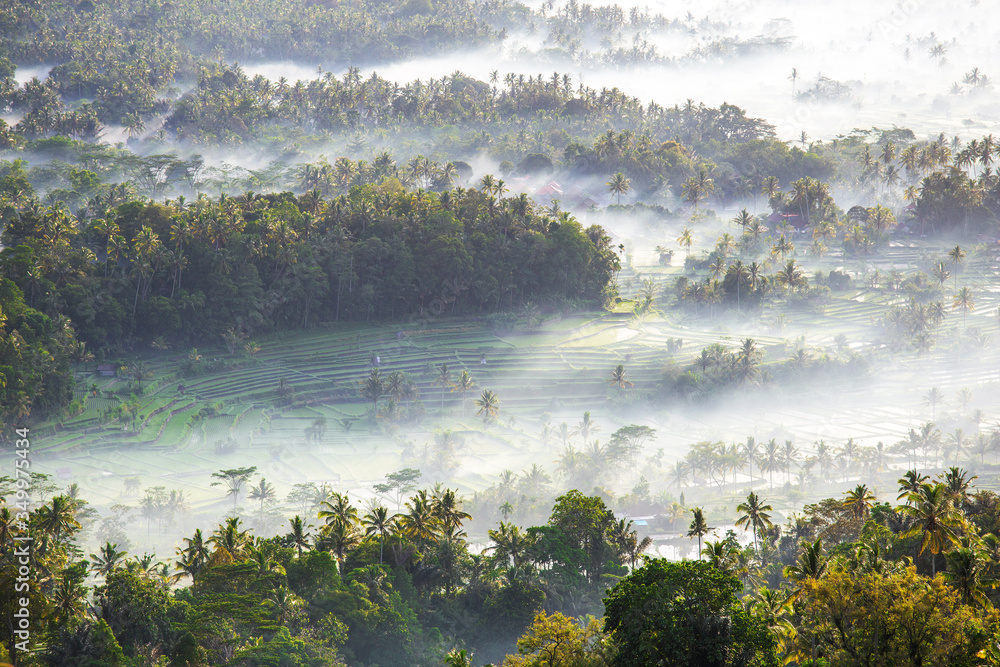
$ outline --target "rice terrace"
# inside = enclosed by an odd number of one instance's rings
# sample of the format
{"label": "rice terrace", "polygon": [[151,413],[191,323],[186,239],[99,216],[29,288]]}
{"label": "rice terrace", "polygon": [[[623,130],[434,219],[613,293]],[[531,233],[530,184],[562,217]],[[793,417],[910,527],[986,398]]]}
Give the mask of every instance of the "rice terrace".
{"label": "rice terrace", "polygon": [[1000,667],[1000,111],[995,80],[1000,8],[978,0],[801,3],[791,0],[136,0],[7,0],[0,16],[0,667],[225,667]]}

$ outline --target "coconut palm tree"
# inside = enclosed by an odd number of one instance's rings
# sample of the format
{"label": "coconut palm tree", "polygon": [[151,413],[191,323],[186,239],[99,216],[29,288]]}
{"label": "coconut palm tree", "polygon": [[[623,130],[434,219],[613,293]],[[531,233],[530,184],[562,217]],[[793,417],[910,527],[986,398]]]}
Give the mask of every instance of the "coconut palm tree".
{"label": "coconut palm tree", "polygon": [[758,449],[758,445],[754,437],[748,436],[745,443],[741,444],[741,455],[742,459],[748,466],[751,488],[753,484],[753,464],[757,457]]}
{"label": "coconut palm tree", "polygon": [[273,501],[276,496],[276,492],[274,486],[266,481],[263,476],[257,486],[252,487],[248,493],[248,498],[254,500],[260,500],[260,510],[262,513],[264,503]]}
{"label": "coconut palm tree", "polygon": [[315,539],[315,545],[318,550],[327,551],[332,551],[338,563],[338,570],[342,570],[346,552],[357,544],[361,540],[354,524],[347,524],[337,521],[322,526]]}
{"label": "coconut palm tree", "polygon": [[923,402],[932,408],[932,421],[935,417],[936,409],[937,404],[944,402],[944,395],[943,391],[936,387],[932,387],[923,398]]}
{"label": "coconut palm tree", "polygon": [[897,500],[907,499],[919,490],[920,486],[929,479],[929,475],[921,475],[917,470],[908,470],[898,482],[900,494],[897,496]]}
{"label": "coconut palm tree", "polygon": [[769,476],[769,486],[773,489],[773,473],[781,468],[781,453],[780,448],[775,439],[771,438],[765,446],[759,462],[759,467],[762,473],[766,472]]}
{"label": "coconut palm tree", "polygon": [[91,571],[106,577],[121,565],[129,553],[126,551],[118,551],[118,547],[117,543],[106,542],[100,549],[98,554],[91,554]]}
{"label": "coconut palm tree", "polygon": [[351,504],[347,495],[333,492],[328,498],[320,503],[320,510],[318,514],[318,518],[322,519],[326,525],[341,524],[352,528],[358,525],[360,521],[357,509]]}
{"label": "coconut palm tree", "polygon": [[380,551],[380,566],[383,562],[383,556],[384,540],[390,533],[395,523],[394,516],[390,516],[387,508],[381,504],[373,504],[362,519],[366,536],[371,537],[377,535],[379,539]]}
{"label": "coconut palm tree", "polygon": [[309,539],[313,536],[309,529],[312,526],[308,524],[299,516],[297,515],[289,520],[291,531],[289,538],[290,542],[294,545],[297,550],[299,559],[301,559],[303,550],[308,550],[310,548]]}
{"label": "coconut palm tree", "polygon": [[628,193],[631,189],[630,180],[621,172],[616,172],[607,184],[609,193],[617,197],[617,204],[620,205],[621,196]]}
{"label": "coconut palm tree", "polygon": [[481,417],[486,425],[491,423],[497,419],[499,415],[500,405],[499,397],[491,390],[484,390],[479,398],[475,400],[475,405],[479,408],[476,415]]}
{"label": "coconut palm tree", "polygon": [[769,514],[774,508],[760,499],[757,494],[751,492],[744,503],[739,504],[736,511],[742,513],[735,525],[744,529],[751,529],[753,532],[755,551],[758,547],[758,535],[762,536],[764,530],[768,530],[773,527]]}
{"label": "coconut palm tree", "polygon": [[63,539],[81,528],[81,524],[76,520],[77,505],[67,496],[60,495],[52,498],[50,502],[36,510],[37,524],[39,530],[51,536],[53,542],[58,543]]}
{"label": "coconut palm tree", "polygon": [[825,574],[829,559],[823,554],[821,537],[814,542],[802,542],[802,552],[799,554],[796,565],[784,567],[784,575],[798,584],[810,579],[819,579]]}
{"label": "coconut palm tree", "polygon": [[693,519],[689,527],[687,537],[696,537],[698,541],[698,547],[699,559],[701,558],[702,544],[702,537],[708,533],[711,529],[706,522],[702,508],[697,507],[692,509]]}
{"label": "coconut palm tree", "polygon": [[844,508],[852,513],[859,520],[866,520],[870,515],[872,504],[875,502],[876,498],[864,484],[859,484],[852,490],[845,492],[845,499],[843,503]]}
{"label": "coconut palm tree", "polygon": [[374,414],[377,407],[377,403],[379,399],[385,392],[385,388],[379,367],[375,367],[371,369],[367,378],[360,382],[360,392],[363,397],[372,402],[372,409]]}
{"label": "coconut palm tree", "polygon": [[633,383],[627,379],[624,365],[618,364],[613,370],[609,382],[613,386],[617,386],[623,389],[633,386]]}
{"label": "coconut palm tree", "polygon": [[966,327],[967,312],[975,310],[975,299],[971,288],[966,286],[961,288],[956,294],[953,299],[952,306],[957,309],[961,309],[963,313],[963,328]]}
{"label": "coconut palm tree", "polygon": [[179,571],[175,578],[186,575],[191,577],[193,582],[200,571],[208,561],[211,554],[208,543],[204,538],[200,529],[196,529],[192,537],[183,539],[185,546],[176,550],[179,558],[176,562]]}
{"label": "coconut palm tree", "polygon": [[685,247],[687,255],[690,255],[692,245],[696,241],[692,230],[688,227],[684,227],[680,235],[677,240],[678,245]]}
{"label": "coconut palm tree", "polygon": [[958,277],[958,267],[962,264],[968,252],[959,245],[957,245],[950,250],[947,255],[955,268],[955,290],[958,291],[957,279]]}
{"label": "coconut palm tree", "polygon": [[450,369],[449,371],[447,364],[440,364],[438,367],[438,371],[433,383],[441,388],[441,409],[443,412],[444,395],[446,391],[451,391],[453,386]]}
{"label": "coconut palm tree", "polygon": [[463,370],[455,384],[453,391],[458,391],[461,393],[462,403],[462,412],[464,417],[465,411],[465,398],[468,391],[472,390],[475,386],[475,380],[467,370]]}
{"label": "coconut palm tree", "polygon": [[922,535],[917,556],[921,555],[928,549],[931,554],[932,576],[936,575],[936,555],[946,550],[957,538],[961,523],[961,519],[954,505],[952,496],[946,486],[940,483],[925,483],[907,497],[907,504],[899,507],[899,511],[914,520],[914,526],[902,536]]}
{"label": "coconut palm tree", "polygon": [[987,586],[995,588],[997,583],[996,578],[989,575],[991,567],[991,562],[976,544],[968,540],[964,540],[960,546],[945,554],[946,569],[944,577],[960,594],[964,604],[988,609],[991,603],[981,589]]}

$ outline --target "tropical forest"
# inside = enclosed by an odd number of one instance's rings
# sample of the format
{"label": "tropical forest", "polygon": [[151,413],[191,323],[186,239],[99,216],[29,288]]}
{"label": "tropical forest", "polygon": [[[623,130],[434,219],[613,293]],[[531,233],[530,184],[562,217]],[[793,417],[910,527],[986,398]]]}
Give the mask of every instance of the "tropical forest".
{"label": "tropical forest", "polygon": [[1000,8],[981,0],[804,3],[780,0],[4,0],[0,19],[0,667],[1000,667],[1000,94],[996,85]]}

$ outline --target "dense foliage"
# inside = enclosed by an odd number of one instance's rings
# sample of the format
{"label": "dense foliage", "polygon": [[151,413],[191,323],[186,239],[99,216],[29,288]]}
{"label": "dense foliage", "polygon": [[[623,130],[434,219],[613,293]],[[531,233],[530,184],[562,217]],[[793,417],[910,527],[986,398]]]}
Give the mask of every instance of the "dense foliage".
{"label": "dense foliage", "polygon": [[[901,505],[880,504],[865,485],[809,506],[782,528],[771,523],[771,506],[754,492],[738,508],[737,524],[753,532],[754,544],[742,547],[734,534],[704,545],[699,561],[672,562],[640,556],[650,541],[639,541],[630,522],[617,519],[600,498],[573,491],[556,498],[548,523],[526,529],[505,520],[489,531],[485,552],[471,553],[464,527],[472,519],[454,490],[417,491],[396,514],[376,501],[359,511],[344,494],[301,484],[295,498],[314,507],[313,522],[296,515],[274,539],[257,537],[233,516],[209,535],[195,530],[169,563],[131,555],[111,541],[85,559],[77,545],[94,512],[75,493],[41,498],[26,520],[33,537],[33,585],[28,596],[36,645],[48,647],[18,664],[64,664],[86,660],[119,665],[328,665],[333,664],[472,665],[471,653],[509,665],[774,665],[783,660],[803,664],[994,665],[1000,622],[992,589],[997,569],[997,495],[975,490],[968,472],[953,467],[932,480],[914,470],[899,480]],[[13,538],[22,529],[15,513],[22,507],[6,477],[0,577],[11,585],[18,573]],[[253,467],[215,473],[233,498],[268,498],[266,479],[247,490]],[[692,537],[709,532],[700,508],[693,508]],[[33,493],[45,496],[55,488],[41,476],[33,476]],[[12,646],[7,625],[0,629],[0,656]],[[389,487],[412,488],[412,476],[401,473]],[[578,622],[571,618],[599,612],[603,594],[603,619]],[[11,596],[3,596],[6,611],[14,610]]]}

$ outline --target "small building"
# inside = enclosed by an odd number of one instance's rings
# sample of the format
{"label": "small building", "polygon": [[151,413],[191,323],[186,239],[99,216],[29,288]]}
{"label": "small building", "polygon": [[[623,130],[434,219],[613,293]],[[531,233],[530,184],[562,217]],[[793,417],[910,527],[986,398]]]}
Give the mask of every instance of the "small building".
{"label": "small building", "polygon": [[775,230],[783,224],[787,224],[797,231],[801,232],[806,230],[808,226],[808,222],[801,216],[797,214],[788,214],[772,213],[767,220]]}
{"label": "small building", "polygon": [[101,364],[97,366],[97,373],[102,377],[116,377],[116,370],[114,364]]}

